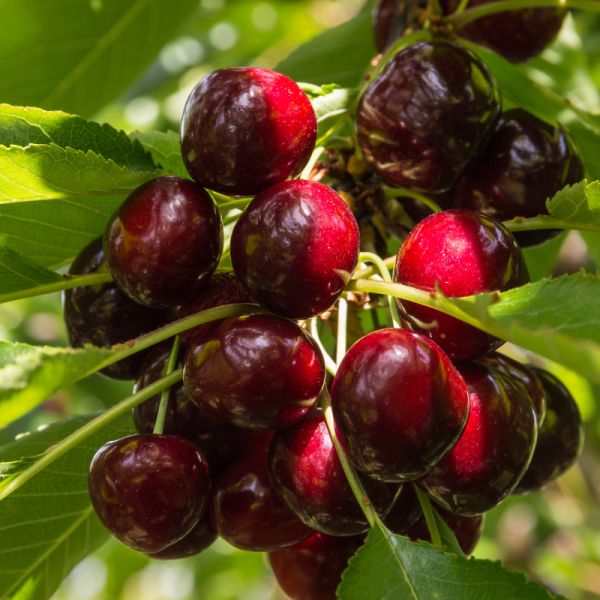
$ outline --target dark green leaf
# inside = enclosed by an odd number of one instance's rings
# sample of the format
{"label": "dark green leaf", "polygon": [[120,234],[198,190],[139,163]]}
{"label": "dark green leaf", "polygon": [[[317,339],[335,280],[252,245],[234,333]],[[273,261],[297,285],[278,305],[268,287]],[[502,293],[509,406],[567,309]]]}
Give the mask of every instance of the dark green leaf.
{"label": "dark green leaf", "polygon": [[370,532],[366,543],[350,561],[348,569],[344,572],[337,596],[342,600],[443,600],[449,599],[472,600],[546,600],[554,598],[547,589],[537,583],[528,582],[523,574],[510,572],[498,563],[455,556],[426,543],[411,543],[407,538],[392,534],[383,527],[376,526]]}
{"label": "dark green leaf", "polygon": [[0,295],[3,294],[27,289],[41,285],[53,283],[63,279],[60,275],[42,267],[28,258],[18,254],[6,246],[0,246]]}
{"label": "dark green leaf", "polygon": [[[109,535],[94,513],[88,493],[87,475],[92,457],[105,442],[135,433],[131,417],[127,415],[110,424],[67,453],[43,471],[28,481],[0,503],[0,600],[48,600],[60,583],[75,565],[105,542]],[[73,418],[27,435],[15,442],[0,448],[0,461],[13,463],[30,461],[95,417],[86,415]]]}
{"label": "dark green leaf", "polygon": [[177,176],[189,178],[189,177],[181,156],[180,137],[176,132],[169,131],[165,133],[156,131],[151,133],[146,134],[138,132],[133,132],[128,136],[134,140],[139,141],[145,150],[149,151],[156,164],[172,174]]}
{"label": "dark green leaf", "polygon": [[433,512],[438,530],[441,538],[442,544],[446,549],[449,552],[458,556],[464,556],[464,553],[460,547],[454,533],[435,509],[432,505]]}
{"label": "dark green leaf", "polygon": [[562,232],[558,237],[540,246],[522,249],[532,282],[534,282],[551,275],[554,266],[561,248],[566,236],[566,232]]}
{"label": "dark green leaf", "polygon": [[586,244],[589,253],[595,261],[597,266],[600,267],[600,233],[592,232],[583,231],[579,232]]}

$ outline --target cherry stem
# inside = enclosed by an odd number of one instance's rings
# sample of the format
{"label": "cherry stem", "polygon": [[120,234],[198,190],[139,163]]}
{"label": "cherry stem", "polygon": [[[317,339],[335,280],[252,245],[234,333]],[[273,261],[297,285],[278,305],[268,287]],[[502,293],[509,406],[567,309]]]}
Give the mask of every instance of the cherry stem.
{"label": "cherry stem", "polygon": [[546,215],[541,216],[525,219],[527,218],[518,217],[512,220],[504,221],[503,225],[512,232],[521,231],[541,230],[546,229],[569,229],[596,232],[600,232],[600,224],[586,223],[575,223],[559,219]]}
{"label": "cherry stem", "polygon": [[[162,393],[154,429],[153,433],[159,435],[163,433],[168,406],[170,391],[170,387],[163,389]],[[166,375],[170,375],[175,369],[178,358],[180,346],[180,336],[176,334],[167,367]]]}
{"label": "cherry stem", "polygon": [[303,180],[308,180],[310,174],[313,168],[318,160],[325,150],[325,146],[320,146],[315,148],[307,164],[303,170],[299,178]]}
{"label": "cherry stem", "polygon": [[428,197],[420,193],[401,188],[395,188],[384,186],[382,186],[385,198],[408,197],[419,200],[436,213],[442,211],[440,206]]}
{"label": "cherry stem", "polygon": [[338,439],[336,433],[332,410],[331,400],[326,386],[324,386],[320,396],[320,404],[323,410],[325,419],[330,436],[343,469],[353,493],[368,521],[371,527],[375,527],[379,520],[374,508],[357,476],[354,468],[351,464]]}
{"label": "cherry stem", "polygon": [[[381,272],[378,267],[374,265],[363,269],[356,270],[353,275],[353,279],[366,279]],[[393,269],[396,261],[396,255],[383,259],[382,258],[382,262],[388,270]]]}
{"label": "cherry stem", "polygon": [[465,11],[466,8],[470,0],[461,0],[461,1],[457,8],[454,12],[452,16],[458,15]]}
{"label": "cherry stem", "polygon": [[432,542],[435,546],[442,547],[442,541],[428,496],[415,484],[413,484],[415,490],[425,517],[427,526],[429,531]]}
{"label": "cherry stem", "polygon": [[243,213],[237,213],[239,214],[231,215],[226,217],[222,220],[223,226],[225,226],[234,222],[236,222]]}
{"label": "cherry stem", "polygon": [[325,363],[325,366],[328,372],[335,377],[337,370],[337,366],[335,362],[328,353],[323,345],[319,335],[317,317],[310,320],[310,326],[311,334],[321,351],[323,355]]}
{"label": "cherry stem", "polygon": [[34,463],[24,471],[18,474],[13,480],[0,490],[0,501],[8,496],[67,452],[114,420],[130,411],[134,407],[166,388],[182,380],[182,369],[178,369],[165,377],[156,381],[135,394],[125,399],[109,409],[49,449]]}
{"label": "cherry stem", "polygon": [[338,314],[337,325],[336,348],[336,361],[338,368],[346,353],[347,337],[347,327],[348,305],[347,301],[341,296],[338,301]]}
{"label": "cherry stem", "polygon": [[219,212],[226,212],[232,209],[244,209],[251,202],[253,198],[243,198],[235,200],[229,202],[225,202],[217,205]]}
{"label": "cherry stem", "polygon": [[[385,281],[391,283],[392,279],[387,266],[379,256],[373,253],[367,252],[361,252],[358,259],[362,262],[368,261],[373,262],[378,269],[381,276]],[[396,328],[401,328],[401,321],[398,306],[394,297],[387,296],[394,326]]]}

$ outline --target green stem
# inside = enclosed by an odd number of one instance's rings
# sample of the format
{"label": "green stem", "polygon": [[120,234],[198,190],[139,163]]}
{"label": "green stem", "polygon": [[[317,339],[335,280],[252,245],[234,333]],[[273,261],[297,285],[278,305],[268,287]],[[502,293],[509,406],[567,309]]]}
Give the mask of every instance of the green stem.
{"label": "green stem", "polygon": [[435,212],[441,212],[442,210],[438,204],[423,194],[401,188],[395,188],[384,186],[382,186],[385,198],[408,197],[419,200]]}
{"label": "green stem", "polygon": [[[379,269],[376,265],[355,271],[353,275],[353,279],[366,279],[370,277],[379,273]],[[392,256],[381,260],[387,269],[393,269],[396,261],[396,256]]]}
{"label": "green stem", "polygon": [[347,118],[346,113],[349,111],[344,110],[339,118],[331,128],[316,141],[315,147],[324,147],[328,139],[343,125]]}
{"label": "green stem", "polygon": [[319,335],[317,317],[310,320],[310,324],[311,334],[315,341],[319,347],[323,355],[325,363],[326,368],[329,373],[335,377],[337,370],[337,366],[336,364],[326,350],[323,345]]}
{"label": "green stem", "polygon": [[47,467],[64,454],[117,418],[123,415],[136,406],[166,388],[182,380],[182,370],[180,369],[149,385],[139,392],[129,397],[107,410],[91,421],[45,452],[40,459],[18,475],[7,485],[0,490],[0,500],[4,499],[20,487],[27,481]]}
{"label": "green stem", "polygon": [[243,209],[251,202],[253,198],[242,198],[217,205],[219,212],[223,213],[228,211],[232,209]]}
{"label": "green stem", "polygon": [[229,261],[230,257],[230,251],[229,247],[226,251],[224,250],[221,256],[221,258],[219,262],[219,267],[220,267],[224,264]]}
{"label": "green stem", "polygon": [[423,511],[432,542],[435,546],[442,547],[442,543],[440,534],[437,525],[428,496],[415,484],[413,484]]}
{"label": "green stem", "polygon": [[231,223],[236,222],[243,213],[237,213],[239,214],[231,215],[223,219],[223,226],[225,226]]}
{"label": "green stem", "polygon": [[461,0],[459,5],[457,7],[452,16],[458,15],[465,11],[466,8],[470,0]]}
{"label": "green stem", "polygon": [[428,5],[428,13],[431,15],[442,15],[443,11],[441,6],[439,0],[429,0]]}
{"label": "green stem", "polygon": [[[378,269],[381,276],[386,282],[393,282],[387,266],[379,256],[373,253],[365,252],[361,252],[359,259],[362,262],[369,261],[373,262]],[[398,306],[396,300],[392,297],[388,295],[388,299],[390,310],[395,328],[401,328],[401,323]]]}
{"label": "green stem", "polygon": [[63,276],[63,280],[18,291],[2,294],[0,294],[0,303],[47,294],[79,287],[95,285],[111,282],[113,279],[109,271],[100,273],[96,273],[88,275],[81,275]]}
{"label": "green stem", "polygon": [[356,499],[364,513],[371,527],[375,526],[379,520],[374,508],[365,491],[339,441],[336,434],[332,410],[331,400],[326,386],[324,386],[320,398],[320,404],[322,408],[330,436],[343,469],[353,493]]}
{"label": "green stem", "polygon": [[[170,387],[164,389],[162,393],[154,429],[152,433],[161,435],[163,432],[168,407],[168,403],[170,392]],[[167,367],[166,375],[170,375],[174,370],[178,359],[180,344],[180,336],[176,334]]]}
{"label": "green stem", "polygon": [[346,300],[341,296],[338,301],[337,337],[336,344],[336,361],[338,368],[346,353],[347,337],[347,327],[348,305]]}
{"label": "green stem", "polygon": [[314,149],[310,159],[300,175],[300,179],[307,180],[314,166],[322,154],[325,150],[325,146],[319,146]]}
{"label": "green stem", "polygon": [[556,219],[550,216],[544,215],[527,219],[518,217],[512,220],[503,222],[503,225],[512,232],[548,229],[570,229],[595,232],[600,232],[600,224],[574,223],[562,220]]}

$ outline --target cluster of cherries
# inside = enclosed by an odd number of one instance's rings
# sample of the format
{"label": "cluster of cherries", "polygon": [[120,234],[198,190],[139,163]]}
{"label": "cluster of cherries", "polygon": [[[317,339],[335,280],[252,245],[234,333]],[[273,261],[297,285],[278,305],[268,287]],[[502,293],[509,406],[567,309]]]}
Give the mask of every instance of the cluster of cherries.
{"label": "cluster of cherries", "polygon": [[[183,381],[170,387],[163,432],[153,434],[161,400],[158,394],[136,407],[133,418],[139,434],[105,444],[90,466],[89,487],[93,505],[103,524],[123,543],[154,558],[171,559],[198,554],[220,536],[238,549],[267,552],[280,586],[295,600],[333,599],[343,570],[364,539],[369,524],[349,485],[317,401],[330,392],[337,435],[378,514],[392,531],[416,539],[430,540],[413,482],[428,494],[468,555],[480,537],[484,514],[512,493],[529,493],[551,482],[577,460],[583,441],[581,418],[571,395],[553,375],[495,352],[503,341],[436,310],[403,300],[397,301],[405,328],[379,329],[353,344],[328,384],[321,346],[305,330],[303,322],[328,310],[340,296],[359,263],[359,227],[348,205],[327,185],[297,178],[309,161],[316,141],[316,117],[306,94],[288,77],[263,69],[237,68],[215,71],[200,82],[187,101],[181,128],[182,157],[193,180],[163,176],[137,188],[110,219],[103,238],[88,245],[73,263],[70,273],[83,274],[109,269],[115,282],[65,291],[64,314],[71,345],[113,346],[195,313],[231,303],[254,303],[268,310],[205,323],[181,333]],[[498,89],[486,66],[465,48],[448,41],[417,43],[398,53],[363,95],[357,113],[358,140],[369,164],[387,184],[437,196],[453,190],[472,190],[479,204],[432,214],[412,229],[398,253],[393,280],[411,287],[455,297],[511,289],[530,281],[522,253],[514,237],[493,215],[509,218],[500,206],[510,187],[478,181],[496,168],[508,182],[515,172],[514,196],[533,193],[528,187],[535,176],[548,186],[547,163],[562,150],[570,168],[550,167],[555,188],[581,176],[581,161],[567,134],[517,110],[500,116]],[[174,344],[170,340],[105,368],[106,376],[136,380],[136,392],[165,376]],[[230,246],[233,270],[219,269],[223,246],[223,225],[217,206],[205,188],[234,197],[254,196],[234,226]],[[493,154],[487,172],[480,164],[490,152],[504,155],[512,142],[506,169]],[[525,171],[526,154],[547,150],[532,172]],[[528,139],[541,140],[534,149]]]}

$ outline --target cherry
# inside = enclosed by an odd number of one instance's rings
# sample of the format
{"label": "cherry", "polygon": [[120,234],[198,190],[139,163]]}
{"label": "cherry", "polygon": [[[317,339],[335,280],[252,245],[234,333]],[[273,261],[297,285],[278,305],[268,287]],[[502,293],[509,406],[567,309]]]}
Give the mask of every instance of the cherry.
{"label": "cherry", "polygon": [[[528,283],[529,277],[522,253],[511,233],[501,224],[483,214],[457,209],[435,214],[422,221],[410,232],[399,251],[394,271],[394,281],[423,290],[433,292],[437,281],[442,292],[448,297],[462,297],[484,292],[503,291]],[[473,359],[495,350],[505,342],[493,336],[433,309],[403,300],[397,301],[407,325],[413,330],[425,335],[437,343],[452,360],[457,361]]]}
{"label": "cherry", "polygon": [[182,158],[191,177],[206,188],[228,195],[241,196],[253,196],[273,185],[299,175],[311,156],[316,140],[317,126],[315,113],[306,95],[296,83],[282,74],[259,68],[225,68],[214,72],[202,79],[190,94],[184,109],[181,125]]}
{"label": "cherry", "polygon": [[[351,489],[330,437],[322,411],[314,410],[306,419],[294,426],[279,431],[274,435],[269,451],[269,471],[274,489],[282,500],[290,507],[303,522],[312,528],[331,535],[342,536],[354,535],[369,530],[369,524]],[[361,480],[370,499],[379,513],[384,516],[390,509],[395,499],[396,490],[388,484],[363,476]]]}
{"label": "cherry", "polygon": [[530,368],[539,379],[547,395],[547,410],[546,417],[539,431],[536,447],[529,467],[515,489],[515,494],[526,494],[538,490],[561,475],[575,463],[582,451],[584,436],[581,414],[572,396],[563,384],[552,374],[544,370],[530,366]]}
{"label": "cherry", "polygon": [[[183,318],[202,311],[230,304],[245,303],[253,303],[252,298],[239,281],[231,270],[224,270],[215,272],[210,281],[209,287],[191,300],[183,304],[178,311],[178,318]],[[191,345],[195,337],[207,334],[222,321],[217,320],[186,330],[180,334],[181,342],[187,346]]]}
{"label": "cherry", "polygon": [[403,49],[392,58],[362,96],[357,110],[356,121],[359,142],[368,163],[388,184],[426,193],[447,191],[476,154],[497,120],[500,110],[499,91],[493,77],[485,64],[474,54],[462,46],[446,41],[434,41],[415,44]]}
{"label": "cherry", "polygon": [[[92,286],[86,286],[64,291],[62,296],[63,314],[70,345],[75,348],[80,348],[87,344],[109,348],[116,344],[122,343],[159,328],[167,322],[167,315],[165,311],[143,307],[129,299],[114,283],[109,282]],[[102,247],[102,238],[97,238],[85,247],[75,259],[69,270],[70,274],[79,275],[96,273],[106,269]],[[142,351],[102,369],[100,373],[110,378],[124,380],[133,380],[141,363],[148,352]]]}
{"label": "cherry", "polygon": [[273,315],[256,314],[225,319],[207,338],[197,339],[186,355],[184,371],[184,383],[188,392],[200,409],[215,418],[235,425],[257,429],[274,430],[293,425],[305,417],[315,403],[325,380],[325,368],[321,351],[310,335],[293,322]]}
{"label": "cherry", "polygon": [[129,547],[144,553],[156,553],[178,541],[191,531],[198,522],[208,505],[211,487],[210,473],[205,458],[197,446],[185,439],[166,435],[132,435],[106,444],[100,448],[92,460],[89,473],[89,491],[93,506],[101,521],[114,537]]}
{"label": "cherry", "polygon": [[[454,534],[460,547],[465,555],[469,556],[475,549],[483,531],[485,515],[468,516],[458,515],[450,513],[441,507],[436,507],[435,509]],[[411,541],[415,542],[421,540],[431,543],[431,538],[425,518],[422,514],[421,517],[408,529],[405,534]]]}
{"label": "cherry", "polygon": [[537,433],[537,426],[534,408],[523,388],[498,371],[480,363],[465,363],[457,367],[469,389],[471,408],[466,429],[455,447],[425,475],[415,482],[441,506],[452,513],[472,516],[486,512],[501,503],[514,489],[526,470],[534,450]]}
{"label": "cherry", "polygon": [[269,476],[266,448],[259,448],[253,453],[238,460],[222,473],[215,482],[213,494],[210,504],[211,521],[221,537],[235,547],[244,550],[268,552],[295,544],[309,537],[314,531],[297,518],[294,512],[283,503],[272,486]]}
{"label": "cherry", "polygon": [[179,305],[205,288],[217,267],[221,254],[223,242],[223,231],[221,217],[213,200],[205,190],[190,180],[171,176],[157,178],[142,185],[130,194],[109,220],[104,236],[104,250],[107,263],[117,285],[132,299],[144,305],[156,307],[170,307]]}
{"label": "cherry", "polygon": [[515,360],[507,356],[496,352],[483,356],[476,360],[498,370],[509,377],[513,381],[522,385],[532,401],[536,413],[538,429],[542,426],[546,412],[546,394],[540,381],[531,369]]}
{"label": "cherry", "polygon": [[[182,382],[172,385],[169,394],[168,404],[163,433],[183,437],[197,444],[207,459],[213,479],[224,469],[264,439],[270,441],[270,432],[265,432],[239,428],[211,417],[199,409],[197,405],[189,396]],[[134,389],[135,394],[166,375],[167,366],[171,351],[172,343],[157,345],[142,365]],[[138,433],[153,433],[162,394],[157,394],[133,408],[133,418]]]}
{"label": "cherry", "polygon": [[187,535],[177,542],[156,553],[148,554],[150,558],[162,560],[172,560],[194,556],[202,552],[212,545],[219,537],[210,520],[210,515],[207,510],[198,523]]}
{"label": "cherry", "polygon": [[451,449],[461,436],[469,414],[469,395],[465,382],[445,354],[430,340],[419,334],[397,329],[383,329],[369,334],[354,344],[343,359],[333,383],[331,396],[334,415],[341,443],[354,464],[374,478],[390,481],[403,481],[417,478],[427,472]]}
{"label": "cherry", "polygon": [[[513,63],[519,63],[524,62],[540,54],[552,41],[559,31],[567,11],[561,8],[549,7],[541,7],[501,12],[478,19],[457,31],[458,35],[492,49]],[[461,0],[439,0],[443,10],[446,15],[453,13],[459,5]],[[499,0],[470,0],[467,5],[468,9]]]}
{"label": "cherry", "polygon": [[408,483],[403,485],[396,501],[393,505],[390,511],[383,520],[385,526],[394,533],[407,536],[406,532],[423,516],[421,505],[412,483]]}
{"label": "cherry", "polygon": [[278,583],[287,596],[294,600],[337,600],[336,590],[340,583],[342,574],[347,568],[349,559],[357,552],[364,542],[365,535],[358,535],[350,537],[338,537],[327,535],[321,532],[316,532],[306,540],[289,547],[269,553],[268,557]]}
{"label": "cherry", "polygon": [[[583,179],[584,171],[582,159],[572,139],[562,127],[555,127],[541,120],[532,114],[521,109],[512,109],[503,114],[488,146],[474,168],[462,178],[455,192],[456,206],[482,212],[500,221],[509,220],[518,216],[528,218],[548,213],[546,201],[567,185],[577,183]],[[532,246],[548,240],[560,234],[560,230],[551,229],[516,233],[516,237],[521,246]]]}
{"label": "cherry", "polygon": [[331,307],[339,297],[357,265],[360,247],[358,226],[352,212],[339,195],[326,185],[311,181],[295,180],[275,185],[254,198],[236,224],[231,237],[231,260],[236,275],[257,302],[277,314],[292,319],[306,319],[317,315]]}

